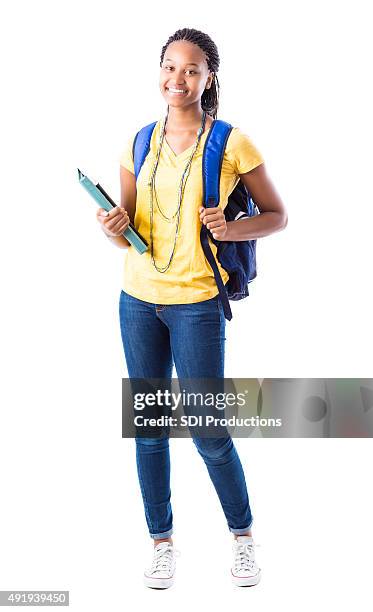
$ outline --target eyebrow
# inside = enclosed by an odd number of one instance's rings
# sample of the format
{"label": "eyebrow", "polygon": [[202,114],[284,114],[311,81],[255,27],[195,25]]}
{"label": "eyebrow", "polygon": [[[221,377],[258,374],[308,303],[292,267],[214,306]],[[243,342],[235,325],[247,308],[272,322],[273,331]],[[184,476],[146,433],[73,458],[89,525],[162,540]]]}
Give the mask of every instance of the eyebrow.
{"label": "eyebrow", "polygon": [[[198,66],[198,64],[196,63],[188,63],[185,65],[191,65]],[[175,61],[173,60],[169,58],[168,58],[164,60],[167,61]]]}

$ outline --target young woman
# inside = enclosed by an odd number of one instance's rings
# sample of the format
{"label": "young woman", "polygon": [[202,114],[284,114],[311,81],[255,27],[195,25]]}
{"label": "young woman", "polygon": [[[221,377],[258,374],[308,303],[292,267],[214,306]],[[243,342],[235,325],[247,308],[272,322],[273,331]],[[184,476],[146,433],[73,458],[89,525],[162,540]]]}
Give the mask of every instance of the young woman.
{"label": "young woman", "polygon": [[[224,377],[225,317],[212,270],[205,257],[200,242],[201,223],[206,224],[216,240],[246,240],[262,237],[284,228],[287,222],[286,211],[267,174],[262,156],[248,137],[238,128],[233,129],[228,139],[221,170],[219,207],[205,209],[202,205],[202,153],[207,134],[217,114],[219,86],[217,76],[219,57],[216,46],[208,35],[193,29],[181,29],[171,36],[161,50],[160,91],[167,105],[166,116],[158,121],[152,135],[150,149],[136,183],[132,153],[133,133],[121,157],[121,205],[108,214],[100,208],[97,215],[103,231],[118,247],[128,249],[125,260],[124,278],[119,307],[121,331],[129,378],[171,378],[174,363],[178,378]],[[254,585],[259,581],[261,571],[255,560],[252,527],[253,522],[243,469],[231,436],[217,438],[193,437],[193,442],[204,461],[226,517],[228,527],[234,536],[232,578],[236,585]],[[172,540],[173,518],[170,500],[170,464],[168,436],[157,438],[135,437],[138,475],[149,534],[154,541],[153,565],[144,573],[145,584],[150,587],[167,588],[173,584],[175,568],[175,553]],[[240,177],[247,187],[262,214],[237,222],[226,222],[223,210]],[[139,256],[121,234],[128,226],[130,220],[150,244],[149,251]],[[216,261],[225,284],[229,275]],[[242,71],[237,74],[237,90],[245,76]],[[141,82],[137,85],[147,92],[149,84]],[[210,243],[216,260],[216,246]]]}

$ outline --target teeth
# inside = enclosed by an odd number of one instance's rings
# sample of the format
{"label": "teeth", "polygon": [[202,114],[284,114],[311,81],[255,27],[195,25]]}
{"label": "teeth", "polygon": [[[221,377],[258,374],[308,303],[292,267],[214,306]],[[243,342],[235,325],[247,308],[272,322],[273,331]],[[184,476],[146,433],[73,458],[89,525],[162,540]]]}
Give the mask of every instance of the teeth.
{"label": "teeth", "polygon": [[169,88],[168,87],[169,91],[179,93],[185,93],[185,90],[177,89],[173,88]]}

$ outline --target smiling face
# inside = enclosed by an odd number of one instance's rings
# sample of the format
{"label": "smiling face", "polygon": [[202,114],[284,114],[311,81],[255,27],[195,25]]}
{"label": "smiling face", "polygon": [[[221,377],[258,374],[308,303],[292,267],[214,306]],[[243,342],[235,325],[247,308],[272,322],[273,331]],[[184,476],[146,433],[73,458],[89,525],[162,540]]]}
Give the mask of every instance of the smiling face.
{"label": "smiling face", "polygon": [[195,44],[184,40],[171,42],[165,51],[160,72],[160,78],[159,82],[160,90],[165,100],[168,105],[177,107],[186,106],[197,102],[199,103],[204,90],[210,88],[213,76],[208,67],[205,54],[200,47]]}

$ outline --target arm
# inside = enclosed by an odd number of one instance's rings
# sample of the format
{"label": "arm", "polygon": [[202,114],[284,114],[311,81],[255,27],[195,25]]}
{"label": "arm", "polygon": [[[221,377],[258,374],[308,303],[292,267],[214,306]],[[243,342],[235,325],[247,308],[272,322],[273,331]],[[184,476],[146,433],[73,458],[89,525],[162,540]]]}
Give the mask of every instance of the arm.
{"label": "arm", "polygon": [[226,222],[223,210],[219,207],[201,210],[201,221],[205,223],[212,233],[214,238],[218,240],[231,241],[239,241],[250,240],[269,235],[286,227],[288,219],[286,210],[281,199],[267,174],[264,162],[251,171],[244,174],[239,175],[242,181],[249,191],[261,214],[254,217],[247,218],[237,221]]}
{"label": "arm", "polygon": [[241,180],[250,193],[261,214],[250,218],[245,218],[238,222],[227,222],[227,230],[224,240],[247,240],[254,239],[269,235],[285,228],[288,221],[288,217],[283,203],[267,173],[264,162],[251,171],[241,175],[239,175]]}
{"label": "arm", "polygon": [[[131,246],[129,242],[121,234],[121,226],[120,219],[128,215],[129,219],[133,222],[135,214],[136,204],[136,182],[135,175],[122,166],[120,166],[120,180],[121,192],[119,210],[116,209],[112,210],[108,216],[103,216],[102,208],[98,214],[98,217],[102,225],[102,228],[105,234],[114,244],[120,248],[127,248]],[[126,211],[126,215],[123,215],[123,211]],[[119,233],[119,235],[114,235]]]}

